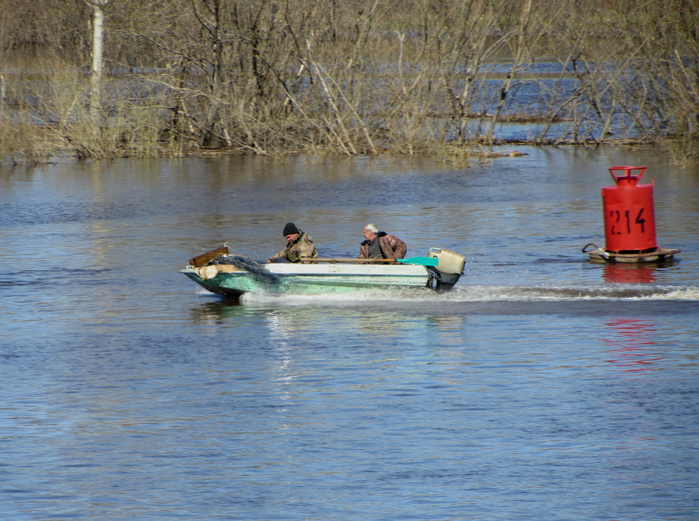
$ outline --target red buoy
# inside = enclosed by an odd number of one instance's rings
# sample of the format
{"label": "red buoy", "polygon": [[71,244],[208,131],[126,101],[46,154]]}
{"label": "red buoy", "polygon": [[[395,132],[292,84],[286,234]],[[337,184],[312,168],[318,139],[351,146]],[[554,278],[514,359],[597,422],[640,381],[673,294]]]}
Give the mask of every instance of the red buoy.
{"label": "red buoy", "polygon": [[[603,187],[601,191],[603,202],[606,248],[607,252],[622,254],[644,254],[657,250],[655,226],[653,194],[654,184],[638,184],[647,167],[619,166],[608,168],[616,184],[612,186]],[[635,170],[641,173],[634,174]]]}
{"label": "red buoy", "polygon": [[588,243],[581,251],[587,254],[592,262],[618,263],[658,263],[673,262],[673,256],[681,250],[657,247],[656,240],[653,193],[654,184],[638,184],[646,170],[646,167],[619,166],[608,168],[616,184],[602,188],[602,192],[606,245],[604,249],[593,243]]}

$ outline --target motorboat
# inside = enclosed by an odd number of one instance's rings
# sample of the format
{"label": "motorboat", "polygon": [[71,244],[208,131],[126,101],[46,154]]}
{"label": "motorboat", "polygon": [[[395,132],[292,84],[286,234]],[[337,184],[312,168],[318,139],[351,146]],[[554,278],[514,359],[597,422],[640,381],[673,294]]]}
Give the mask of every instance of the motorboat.
{"label": "motorboat", "polygon": [[306,259],[299,263],[265,263],[240,255],[231,254],[226,245],[190,259],[187,267],[181,271],[185,275],[212,293],[229,296],[240,296],[246,293],[279,293],[312,294],[341,293],[373,289],[410,288],[426,288],[438,292],[451,290],[463,273],[465,257],[452,251],[440,248],[431,248],[426,256],[401,259],[371,259],[325,258]]}

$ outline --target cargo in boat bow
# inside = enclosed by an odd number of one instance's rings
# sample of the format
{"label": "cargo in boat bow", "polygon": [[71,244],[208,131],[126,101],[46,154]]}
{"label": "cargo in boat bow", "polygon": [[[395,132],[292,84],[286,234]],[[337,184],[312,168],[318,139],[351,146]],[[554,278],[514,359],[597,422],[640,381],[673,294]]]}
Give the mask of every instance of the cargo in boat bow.
{"label": "cargo in boat bow", "polygon": [[462,275],[465,259],[463,255],[441,248],[431,248],[427,256],[402,259],[351,259],[345,258],[311,259],[303,263],[262,263],[243,256],[230,254],[225,246],[191,259],[182,273],[213,293],[224,295],[238,296],[248,292],[317,294],[353,291],[364,289],[426,287],[436,291],[450,290]]}

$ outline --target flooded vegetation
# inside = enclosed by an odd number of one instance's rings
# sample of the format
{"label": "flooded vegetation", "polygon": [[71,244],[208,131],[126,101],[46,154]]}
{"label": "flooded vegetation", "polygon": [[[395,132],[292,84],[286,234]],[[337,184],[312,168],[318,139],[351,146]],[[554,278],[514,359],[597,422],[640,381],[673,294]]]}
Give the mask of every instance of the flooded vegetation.
{"label": "flooded vegetation", "polygon": [[[426,154],[452,158],[481,152],[491,146],[510,143],[545,145],[660,144],[680,162],[696,154],[699,131],[699,15],[690,0],[663,0],[651,3],[559,0],[475,0],[455,3],[437,0],[285,0],[176,0],[143,4],[131,1],[68,2],[56,0],[30,3],[0,0],[5,17],[0,24],[0,155],[9,162],[42,162],[58,154],[89,158],[180,156],[216,152],[267,155],[308,153],[341,155]],[[104,15],[103,70],[96,74],[93,59],[95,14]]]}

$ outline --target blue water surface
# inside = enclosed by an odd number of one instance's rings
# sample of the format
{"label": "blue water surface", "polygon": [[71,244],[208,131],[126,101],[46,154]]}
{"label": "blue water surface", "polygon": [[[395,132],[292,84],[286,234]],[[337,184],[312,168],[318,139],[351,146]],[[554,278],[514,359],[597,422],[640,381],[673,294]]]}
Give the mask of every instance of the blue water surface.
{"label": "blue water surface", "polygon": [[[0,174],[0,312],[0,373],[3,391],[0,401],[0,518],[10,520],[102,519],[301,520],[579,520],[697,519],[699,515],[699,308],[698,267],[699,184],[696,171],[650,150],[582,151],[522,149],[528,156],[458,165],[420,161],[377,160],[327,161],[299,158],[281,162],[249,157],[50,165]],[[413,255],[423,255],[432,247],[444,247],[467,255],[465,275],[450,294],[411,290],[344,296],[248,296],[239,301],[212,296],[179,273],[190,257],[227,241],[231,249],[262,260],[283,247],[282,227],[291,220],[314,237],[319,251],[330,256],[357,255],[363,225],[370,221],[406,240]],[[604,243],[600,189],[611,182],[607,166],[642,163],[656,179],[655,198],[658,239],[662,246],[681,248],[680,261],[666,266],[614,266],[591,264],[580,250],[588,242]]]}

